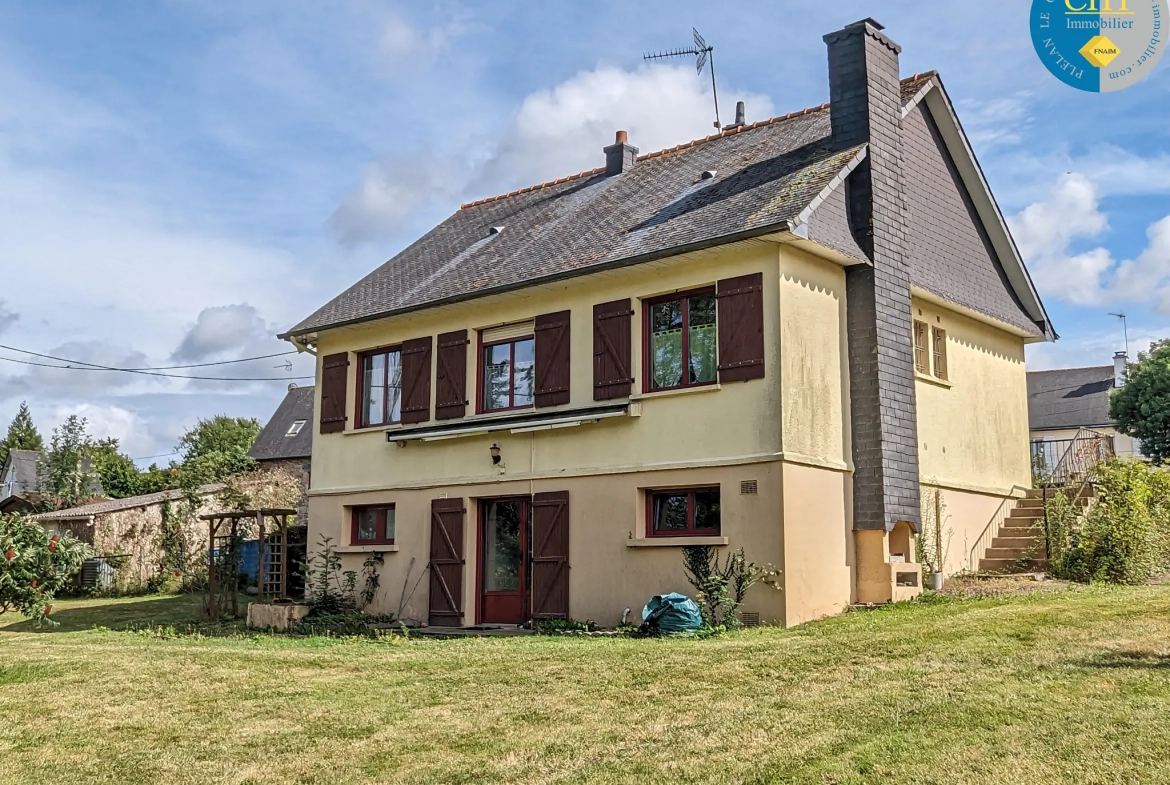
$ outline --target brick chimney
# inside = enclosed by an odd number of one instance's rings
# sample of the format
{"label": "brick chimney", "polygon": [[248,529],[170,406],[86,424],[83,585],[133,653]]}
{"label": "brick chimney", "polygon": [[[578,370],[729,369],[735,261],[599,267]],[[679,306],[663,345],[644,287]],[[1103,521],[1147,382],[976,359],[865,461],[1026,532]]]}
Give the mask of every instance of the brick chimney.
{"label": "brick chimney", "polygon": [[606,158],[606,176],[619,174],[630,169],[635,165],[638,152],[638,148],[628,144],[626,130],[617,130],[615,137],[615,144],[603,148]]}
{"label": "brick chimney", "polygon": [[868,155],[845,183],[850,229],[872,264],[847,268],[846,279],[852,437],[854,530],[891,530],[902,520],[918,530],[920,517],[918,456],[910,283],[905,246],[906,231],[902,190],[901,141],[900,46],[883,34],[881,24],[867,18],[823,37],[828,47],[832,141],[838,150],[868,144]]}

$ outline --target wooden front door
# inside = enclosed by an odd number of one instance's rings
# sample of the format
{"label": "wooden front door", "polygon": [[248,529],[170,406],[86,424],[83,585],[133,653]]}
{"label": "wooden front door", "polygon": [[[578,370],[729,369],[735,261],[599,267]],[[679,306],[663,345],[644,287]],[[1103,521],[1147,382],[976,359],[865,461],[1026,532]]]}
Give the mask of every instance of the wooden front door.
{"label": "wooden front door", "polygon": [[481,623],[524,624],[531,618],[529,598],[530,572],[529,533],[531,504],[527,497],[484,500],[480,503],[479,565],[480,617]]}

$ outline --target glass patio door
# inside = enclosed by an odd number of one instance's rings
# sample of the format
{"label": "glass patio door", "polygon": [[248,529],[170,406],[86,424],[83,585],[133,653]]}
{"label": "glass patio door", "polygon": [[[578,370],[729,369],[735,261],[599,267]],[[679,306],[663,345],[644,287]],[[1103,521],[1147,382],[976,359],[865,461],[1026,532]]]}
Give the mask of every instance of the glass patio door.
{"label": "glass patio door", "polygon": [[529,614],[528,589],[530,581],[529,526],[529,500],[525,498],[481,501],[480,571],[481,581],[480,622],[485,623],[520,624],[527,622]]}

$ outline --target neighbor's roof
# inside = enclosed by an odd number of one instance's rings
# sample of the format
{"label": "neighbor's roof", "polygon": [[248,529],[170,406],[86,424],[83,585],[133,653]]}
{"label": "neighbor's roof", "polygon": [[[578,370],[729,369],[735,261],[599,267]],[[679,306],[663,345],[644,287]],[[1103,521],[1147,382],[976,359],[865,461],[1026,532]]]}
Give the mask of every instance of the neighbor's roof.
{"label": "neighbor's roof", "polygon": [[35,491],[38,484],[38,463],[43,453],[33,450],[12,449],[9,453],[0,472],[0,499],[12,496],[17,496]]}
{"label": "neighbor's roof", "polygon": [[1027,372],[1027,383],[1030,430],[1046,430],[1102,427],[1114,425],[1109,413],[1109,396],[1114,384],[1114,366],[1095,367]]}
{"label": "neighbor's roof", "polygon": [[[80,519],[142,507],[146,507],[181,498],[183,494],[182,490],[176,489],[138,496],[118,499],[96,501],[76,507],[36,514],[30,517],[39,520],[65,520]],[[201,496],[217,492],[227,486],[221,483],[200,486],[195,492]]]}
{"label": "neighbor's roof", "polygon": [[[314,396],[314,387],[296,387],[290,389],[272,417],[258,436],[249,451],[249,456],[258,461],[311,458],[313,428],[309,423],[313,418]],[[297,421],[304,422],[298,433],[290,435],[290,430]]]}
{"label": "neighbor's roof", "polygon": [[[795,230],[866,154],[865,145],[840,151],[832,145],[829,104],[731,129],[669,149],[638,156],[638,164],[620,176],[606,176],[604,167],[462,205],[455,214],[281,336],[290,337],[583,274],[604,268],[626,265],[776,232]],[[904,112],[942,84],[933,70],[901,81]],[[1032,286],[1009,238],[999,248],[1001,258],[1006,250],[1021,271],[1011,285],[1018,291]],[[1034,320],[1047,323],[1037,297],[1034,313],[1008,322],[1040,335]],[[998,308],[975,308],[1002,321]],[[1003,221],[988,194],[991,212]]]}

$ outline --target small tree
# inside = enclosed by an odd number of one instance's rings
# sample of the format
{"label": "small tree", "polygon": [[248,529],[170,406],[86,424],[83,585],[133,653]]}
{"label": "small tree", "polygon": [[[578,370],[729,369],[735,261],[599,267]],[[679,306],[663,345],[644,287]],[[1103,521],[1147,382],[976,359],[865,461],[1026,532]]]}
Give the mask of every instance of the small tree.
{"label": "small tree", "polygon": [[41,623],[49,621],[54,596],[80,567],[81,563],[90,553],[89,547],[70,536],[61,537],[48,535],[40,524],[22,515],[0,515],[0,615],[12,609]]}
{"label": "small tree", "polygon": [[94,498],[99,482],[90,457],[92,442],[86,431],[87,419],[71,414],[61,425],[53,430],[49,447],[39,467],[38,476],[39,492],[47,498],[49,506],[59,508],[73,507]]}
{"label": "small tree", "polygon": [[140,494],[140,472],[130,458],[119,451],[119,441],[113,438],[99,439],[88,446],[87,452],[92,462],[93,469],[100,481],[105,494],[112,498],[125,498]]}
{"label": "small tree", "polygon": [[759,565],[747,561],[742,548],[728,554],[722,566],[716,549],[709,546],[688,546],[683,548],[684,566],[687,578],[696,591],[696,600],[702,614],[706,627],[730,629],[739,625],[738,611],[750,587],[761,582],[778,589],[780,571],[771,565]]}
{"label": "small tree", "polygon": [[40,451],[44,449],[43,439],[33,423],[30,411],[26,402],[22,402],[18,412],[10,424],[4,440],[0,442],[0,467],[4,463],[10,451],[14,449]]}
{"label": "small tree", "polygon": [[1160,465],[1170,457],[1170,341],[1159,341],[1151,344],[1149,352],[1139,354],[1139,360],[1128,367],[1126,384],[1112,392],[1110,402],[1110,416],[1116,421],[1118,430],[1127,435],[1140,439],[1142,453]]}
{"label": "small tree", "polygon": [[255,418],[235,418],[224,415],[218,415],[210,419],[201,419],[181,437],[176,448],[182,455],[185,464],[214,454],[231,455],[246,455],[261,430],[260,424]]}

